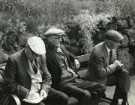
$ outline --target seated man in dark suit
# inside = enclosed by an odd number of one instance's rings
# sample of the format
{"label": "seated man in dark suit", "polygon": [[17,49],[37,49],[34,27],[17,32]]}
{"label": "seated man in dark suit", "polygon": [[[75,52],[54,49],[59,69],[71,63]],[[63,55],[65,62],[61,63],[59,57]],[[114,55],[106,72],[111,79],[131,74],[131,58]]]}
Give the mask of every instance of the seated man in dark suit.
{"label": "seated man in dark suit", "polygon": [[53,87],[62,91],[66,93],[70,96],[73,96],[77,98],[80,102],[80,104],[84,102],[84,101],[86,102],[90,101],[91,95],[90,91],[92,84],[91,82],[87,81],[85,81],[79,78],[77,73],[72,69],[69,66],[69,64],[67,60],[68,59],[66,55],[61,47],[61,38],[65,33],[64,31],[55,27],[51,27],[45,34],[45,40],[47,52],[46,54],[47,60],[47,65],[48,69],[50,72],[52,76],[52,87]]}
{"label": "seated man in dark suit", "polygon": [[88,80],[97,82],[101,84],[108,85],[116,85],[116,88],[113,100],[111,104],[112,105],[117,105],[118,103],[118,99],[122,98],[123,100],[123,101],[122,105],[126,105],[127,100],[127,96],[129,89],[130,85],[130,81],[129,78],[128,73],[125,69],[123,64],[117,58],[117,48],[119,47],[120,43],[124,38],[120,33],[114,30],[110,30],[106,32],[106,36],[105,41],[98,44],[94,47],[89,60],[88,67],[87,78]]}

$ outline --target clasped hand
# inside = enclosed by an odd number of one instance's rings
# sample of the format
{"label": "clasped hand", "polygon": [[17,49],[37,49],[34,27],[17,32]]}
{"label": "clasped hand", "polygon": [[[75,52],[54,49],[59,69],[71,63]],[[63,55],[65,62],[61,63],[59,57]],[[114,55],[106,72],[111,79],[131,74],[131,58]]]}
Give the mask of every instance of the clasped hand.
{"label": "clasped hand", "polygon": [[123,67],[123,65],[119,60],[115,60],[114,63],[116,66],[117,67]]}

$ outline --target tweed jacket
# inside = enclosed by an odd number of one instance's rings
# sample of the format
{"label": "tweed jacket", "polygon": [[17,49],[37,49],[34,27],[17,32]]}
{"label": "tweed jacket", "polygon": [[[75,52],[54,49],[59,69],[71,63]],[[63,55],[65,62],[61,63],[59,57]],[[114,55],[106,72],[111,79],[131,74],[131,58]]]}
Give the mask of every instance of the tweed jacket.
{"label": "tweed jacket", "polygon": [[[68,75],[69,77],[65,79],[62,79],[64,75],[68,74],[66,73],[64,72],[67,71],[67,64],[65,64],[65,60],[62,58],[60,53],[58,53],[56,48],[51,48],[50,46],[47,50],[46,56],[47,58],[47,67],[50,73],[51,73],[52,79],[52,87],[57,88],[59,88],[61,82],[63,82],[67,80],[67,81],[72,79],[73,78],[69,78],[71,77]],[[68,58],[67,55],[68,54],[63,53],[66,58]]]}
{"label": "tweed jacket", "polygon": [[110,68],[109,60],[112,59],[112,61],[116,60],[117,57],[116,50],[113,49],[112,51],[112,55],[111,59],[109,56],[109,52],[108,54],[107,48],[105,44],[105,42],[102,42],[98,44],[94,47],[89,59],[88,66],[88,72],[86,73],[86,77],[89,81],[90,80],[102,83],[106,83],[107,77],[108,75],[113,73],[115,70],[112,68]]}
{"label": "tweed jacket", "polygon": [[[5,82],[7,85],[7,92],[12,93],[10,94],[15,94],[19,97],[23,99],[27,94],[30,90],[31,86],[31,78],[29,72],[28,72],[30,68],[28,62],[28,60],[25,53],[25,52],[24,48],[23,50],[17,52],[9,57],[8,61],[7,62],[5,73],[5,78],[4,76]],[[42,76],[42,80],[43,80],[41,84],[42,84],[42,89],[45,89],[46,87],[46,85],[51,85],[51,76],[46,66],[45,56],[41,56],[38,60],[38,63],[40,67],[40,71]]]}

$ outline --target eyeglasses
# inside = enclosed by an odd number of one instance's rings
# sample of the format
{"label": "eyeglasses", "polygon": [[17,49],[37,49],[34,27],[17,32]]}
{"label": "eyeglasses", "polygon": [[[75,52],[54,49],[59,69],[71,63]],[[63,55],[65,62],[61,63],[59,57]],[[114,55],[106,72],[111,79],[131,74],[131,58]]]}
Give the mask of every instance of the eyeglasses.
{"label": "eyeglasses", "polygon": [[62,37],[60,36],[52,36],[51,39],[62,39]]}

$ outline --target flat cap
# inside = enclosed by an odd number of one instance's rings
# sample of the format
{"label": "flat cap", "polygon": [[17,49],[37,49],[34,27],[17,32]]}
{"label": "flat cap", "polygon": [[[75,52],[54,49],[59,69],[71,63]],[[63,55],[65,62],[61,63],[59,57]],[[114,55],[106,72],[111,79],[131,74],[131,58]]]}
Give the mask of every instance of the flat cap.
{"label": "flat cap", "polygon": [[122,34],[115,30],[108,30],[105,34],[105,38],[109,40],[111,40],[117,42],[121,42],[124,38],[122,35]]}
{"label": "flat cap", "polygon": [[48,29],[44,34],[46,36],[56,35],[60,36],[65,35],[65,31],[56,27],[52,27]]}
{"label": "flat cap", "polygon": [[33,37],[28,38],[27,43],[31,50],[38,55],[42,55],[46,53],[45,45],[44,42],[41,38],[36,36],[31,36]]}

